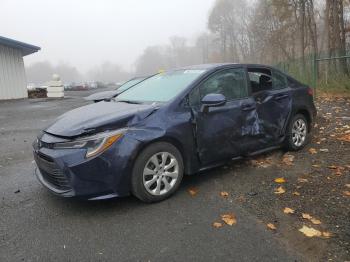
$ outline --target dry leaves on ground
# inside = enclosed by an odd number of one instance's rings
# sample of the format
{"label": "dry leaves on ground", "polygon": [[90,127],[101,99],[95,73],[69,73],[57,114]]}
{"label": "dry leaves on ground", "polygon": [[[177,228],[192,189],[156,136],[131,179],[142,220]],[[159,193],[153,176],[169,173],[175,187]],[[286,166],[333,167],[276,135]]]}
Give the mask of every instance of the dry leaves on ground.
{"label": "dry leaves on ground", "polygon": [[310,220],[312,217],[312,216],[306,213],[302,213],[302,218]]}
{"label": "dry leaves on ground", "polygon": [[266,168],[270,167],[273,163],[272,159],[268,158],[262,156],[262,157],[257,158],[250,161],[251,164],[256,167],[261,168]]}
{"label": "dry leaves on ground", "polygon": [[330,169],[337,169],[339,167],[335,165],[331,165],[327,167]]}
{"label": "dry leaves on ground", "polygon": [[317,152],[318,151],[314,148],[311,148],[308,150],[310,154],[316,154]]}
{"label": "dry leaves on ground", "polygon": [[220,228],[224,225],[223,224],[219,222],[215,222],[211,225],[214,225],[212,226],[216,228]]}
{"label": "dry leaves on ground", "polygon": [[283,211],[285,214],[292,214],[296,211],[295,210],[288,207],[285,207]]}
{"label": "dry leaves on ground", "polygon": [[232,213],[228,214],[225,214],[221,215],[221,218],[226,224],[231,226],[237,223],[237,220],[234,214]]}
{"label": "dry leaves on ground", "polygon": [[315,218],[313,218],[310,220],[313,224],[317,225],[321,224],[321,221]]}
{"label": "dry leaves on ground", "polygon": [[270,223],[269,223],[266,225],[268,229],[272,230],[276,230],[277,228],[274,224]]}
{"label": "dry leaves on ground", "polygon": [[344,135],[338,138],[338,140],[346,142],[350,142],[350,134],[345,134],[347,135]]}
{"label": "dry leaves on ground", "polygon": [[350,197],[350,191],[344,191],[343,194],[345,196]]}
{"label": "dry leaves on ground", "polygon": [[200,190],[196,189],[198,188],[192,187],[188,189],[188,193],[192,196],[195,196],[198,192]]}
{"label": "dry leaves on ground", "polygon": [[276,189],[275,189],[274,193],[277,194],[282,194],[286,192],[286,190],[281,186],[279,187]]}
{"label": "dry leaves on ground", "polygon": [[322,237],[327,238],[329,238],[333,236],[334,235],[330,232],[325,231],[323,232],[322,233]]}
{"label": "dry leaves on ground", "polygon": [[331,165],[329,166],[328,167],[328,168],[334,170],[333,174],[338,176],[342,175],[342,171],[346,169],[345,168],[341,166]]}
{"label": "dry leaves on ground", "polygon": [[285,154],[284,154],[282,159],[282,163],[288,166],[294,165],[293,164],[293,163],[295,156],[287,153]]}
{"label": "dry leaves on ground", "polygon": [[305,213],[302,213],[302,218],[306,219],[313,223],[313,224],[317,225],[321,224],[321,221],[313,217],[309,214]]}
{"label": "dry leaves on ground", "polygon": [[310,237],[314,237],[329,238],[333,236],[333,234],[327,231],[322,232],[318,230],[311,227],[306,227],[308,226],[303,225],[303,227],[298,230],[303,233],[305,236]]}
{"label": "dry leaves on ground", "polygon": [[229,195],[229,193],[225,191],[221,191],[223,192],[220,192],[220,196],[223,197],[228,197]]}
{"label": "dry leaves on ground", "polygon": [[308,226],[303,225],[303,227],[298,230],[303,233],[305,236],[310,237],[320,237],[322,236],[322,232],[311,227],[306,227]]}
{"label": "dry leaves on ground", "polygon": [[296,191],[292,193],[294,194],[292,195],[299,196],[300,196],[300,193]]}
{"label": "dry leaves on ground", "polygon": [[284,183],[287,181],[282,177],[274,179],[275,182],[278,183]]}
{"label": "dry leaves on ground", "polygon": [[298,178],[297,182],[298,181],[300,183],[306,183],[309,181],[307,179],[303,178]]}

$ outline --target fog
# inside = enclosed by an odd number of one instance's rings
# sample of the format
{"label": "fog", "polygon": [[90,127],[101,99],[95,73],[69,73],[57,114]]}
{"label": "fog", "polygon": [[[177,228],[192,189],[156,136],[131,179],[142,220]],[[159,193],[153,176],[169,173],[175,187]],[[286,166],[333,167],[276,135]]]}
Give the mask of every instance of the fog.
{"label": "fog", "polygon": [[174,1],[154,0],[102,0],[98,1],[88,0],[76,0],[72,1],[66,0],[33,0],[29,1],[13,0],[1,0],[1,13],[0,20],[1,28],[0,35],[40,46],[43,50],[24,59],[27,67],[39,62],[49,62],[52,67],[64,64],[75,68],[82,74],[86,75],[95,68],[100,67],[108,63],[120,67],[120,70],[131,72],[135,70],[136,60],[147,46],[166,44],[169,38],[176,35],[190,39],[195,39],[200,32],[205,30],[207,15],[214,2],[213,0],[178,0]]}
{"label": "fog", "polygon": [[[350,4],[344,1],[344,7],[333,1],[311,0],[294,1],[290,0],[132,0],[125,1],[109,0],[94,1],[90,0],[59,1],[35,0],[28,1],[12,0],[2,0],[1,5],[2,13],[0,17],[1,35],[40,46],[43,50],[25,58],[28,81],[38,83],[48,81],[52,73],[60,74],[64,82],[89,81],[119,82],[138,75],[154,74],[160,70],[195,64],[222,62],[249,63],[259,63],[277,66],[286,71],[301,81],[311,82],[313,58],[321,56],[340,56],[345,54],[349,48],[350,16]],[[347,63],[343,60],[326,67],[320,67],[318,77],[327,77],[329,68],[347,75],[349,71]],[[343,14],[340,20],[338,14]]]}

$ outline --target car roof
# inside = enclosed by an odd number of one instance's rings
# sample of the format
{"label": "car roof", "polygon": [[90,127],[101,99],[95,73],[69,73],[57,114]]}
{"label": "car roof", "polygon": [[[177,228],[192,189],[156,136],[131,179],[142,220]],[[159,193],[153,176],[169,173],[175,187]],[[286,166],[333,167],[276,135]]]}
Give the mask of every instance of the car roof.
{"label": "car roof", "polygon": [[235,66],[254,67],[261,67],[270,68],[272,67],[267,65],[261,64],[252,64],[234,63],[212,63],[208,64],[203,64],[187,66],[175,69],[176,70],[191,70],[189,69],[196,70],[209,70],[223,67],[230,66]]}

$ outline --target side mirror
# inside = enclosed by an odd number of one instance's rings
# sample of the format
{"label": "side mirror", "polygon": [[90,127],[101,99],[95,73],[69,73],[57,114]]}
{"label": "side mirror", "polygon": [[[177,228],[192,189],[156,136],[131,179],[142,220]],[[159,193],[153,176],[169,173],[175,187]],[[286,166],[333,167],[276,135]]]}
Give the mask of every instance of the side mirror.
{"label": "side mirror", "polygon": [[226,102],[226,98],[224,95],[220,94],[216,94],[212,93],[214,94],[208,94],[202,98],[201,102],[202,104],[202,112],[207,113],[209,108],[212,107],[218,107],[224,105]]}

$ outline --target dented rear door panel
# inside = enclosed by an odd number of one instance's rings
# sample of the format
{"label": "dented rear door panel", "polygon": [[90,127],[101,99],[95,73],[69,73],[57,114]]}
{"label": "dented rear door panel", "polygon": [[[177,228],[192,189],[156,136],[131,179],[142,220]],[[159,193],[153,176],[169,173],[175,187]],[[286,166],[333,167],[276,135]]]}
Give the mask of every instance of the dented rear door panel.
{"label": "dented rear door panel", "polygon": [[292,111],[292,90],[289,88],[284,88],[286,89],[265,91],[253,95],[256,102],[260,129],[264,135],[261,136],[259,145],[257,149],[259,149],[280,144],[283,139],[285,127]]}

